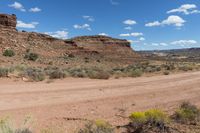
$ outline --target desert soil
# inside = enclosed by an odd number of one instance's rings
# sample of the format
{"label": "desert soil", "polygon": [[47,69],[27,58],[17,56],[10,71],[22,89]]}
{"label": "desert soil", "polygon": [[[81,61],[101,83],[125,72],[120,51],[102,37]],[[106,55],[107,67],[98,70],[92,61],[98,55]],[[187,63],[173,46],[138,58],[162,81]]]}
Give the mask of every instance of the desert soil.
{"label": "desert soil", "polygon": [[62,80],[58,80],[50,83],[44,82],[35,83],[31,82],[13,81],[10,79],[0,79],[0,116],[3,117],[8,116],[19,125],[26,115],[31,115],[33,119],[33,127],[36,133],[37,132],[44,127],[59,128],[67,132],[71,132],[77,129],[81,125],[82,121],[73,119],[89,119],[87,120],[103,119],[109,121],[113,126],[123,125],[128,122],[127,116],[133,111],[140,111],[152,108],[160,108],[169,113],[177,108],[178,104],[183,101],[189,101],[199,106],[200,104],[200,72],[191,72],[189,73],[176,74],[165,76],[144,77],[138,78],[128,78],[104,80],[78,79],[69,78]]}

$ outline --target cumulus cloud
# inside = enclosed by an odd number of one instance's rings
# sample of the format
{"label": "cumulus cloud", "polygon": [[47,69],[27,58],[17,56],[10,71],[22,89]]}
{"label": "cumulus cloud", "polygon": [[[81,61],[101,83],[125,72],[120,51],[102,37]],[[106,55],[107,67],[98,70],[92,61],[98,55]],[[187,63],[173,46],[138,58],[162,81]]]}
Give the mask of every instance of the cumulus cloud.
{"label": "cumulus cloud", "polygon": [[30,10],[28,11],[36,13],[34,12],[40,12],[42,10],[40,8],[36,7],[32,8],[28,9]]}
{"label": "cumulus cloud", "polygon": [[131,36],[136,37],[143,36],[143,33],[136,32],[134,33],[129,33],[121,34],[118,36],[125,37],[130,37]]}
{"label": "cumulus cloud", "polygon": [[104,36],[108,36],[108,34],[104,33],[99,33],[99,35]]}
{"label": "cumulus cloud", "polygon": [[69,32],[68,32],[64,30],[58,30],[60,31],[52,32],[45,32],[45,34],[47,34],[53,37],[63,39],[67,39],[68,37]]}
{"label": "cumulus cloud", "polygon": [[137,22],[133,20],[129,19],[122,22],[127,25],[133,25],[137,24]]}
{"label": "cumulus cloud", "polygon": [[193,40],[179,40],[177,41],[171,42],[171,44],[176,45],[183,45],[181,46],[186,45],[192,45],[197,44],[197,41]]}
{"label": "cumulus cloud", "polygon": [[19,28],[23,28],[32,29],[36,28],[36,26],[40,23],[36,22],[26,23],[22,21],[18,20],[20,21],[17,21],[17,27]]}
{"label": "cumulus cloud", "polygon": [[147,27],[161,26],[168,25],[172,25],[178,27],[182,27],[186,21],[182,18],[178,16],[172,15],[170,16],[166,19],[161,22],[157,21],[151,22],[144,25]]}
{"label": "cumulus cloud", "polygon": [[155,22],[152,22],[145,24],[145,26],[150,27],[156,26],[160,26],[162,24],[158,21],[153,21]]}
{"label": "cumulus cloud", "polygon": [[76,29],[85,29],[91,31],[92,30],[89,24],[85,24],[81,25],[75,24],[73,27]]}
{"label": "cumulus cloud", "polygon": [[175,9],[173,9],[167,12],[168,14],[173,13],[177,13],[175,12],[179,13],[182,13],[186,15],[198,13],[200,13],[199,9],[198,11],[197,8],[198,7],[194,4],[186,4],[182,5],[179,7]]}
{"label": "cumulus cloud", "polygon": [[19,10],[23,12],[27,11],[26,10],[22,4],[18,2],[14,2],[13,4],[8,5],[8,6],[13,8],[17,10]]}
{"label": "cumulus cloud", "polygon": [[91,16],[82,16],[83,18],[91,22],[94,22],[96,20]]}

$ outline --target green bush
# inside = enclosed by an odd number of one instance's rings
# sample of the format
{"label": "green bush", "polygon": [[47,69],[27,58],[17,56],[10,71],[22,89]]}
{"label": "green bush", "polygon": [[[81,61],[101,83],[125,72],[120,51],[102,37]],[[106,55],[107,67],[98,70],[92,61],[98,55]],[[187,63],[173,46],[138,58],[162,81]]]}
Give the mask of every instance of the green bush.
{"label": "green bush", "polygon": [[94,122],[90,122],[86,124],[84,128],[79,130],[78,133],[114,133],[114,131],[112,127],[109,123],[102,120],[98,120]]}
{"label": "green bush", "polygon": [[193,122],[195,123],[200,121],[200,111],[196,106],[191,104],[187,102],[183,102],[185,103],[182,103],[180,107],[175,113],[173,116],[174,119],[179,122],[184,123],[188,123]]}
{"label": "green bush", "polygon": [[36,61],[39,57],[39,55],[35,53],[26,53],[25,57],[24,58],[31,61]]}
{"label": "green bush", "polygon": [[15,56],[15,52],[14,51],[10,49],[6,49],[3,53],[3,56],[11,57]]}
{"label": "green bush", "polygon": [[8,77],[9,71],[9,69],[5,68],[0,68],[0,77]]}

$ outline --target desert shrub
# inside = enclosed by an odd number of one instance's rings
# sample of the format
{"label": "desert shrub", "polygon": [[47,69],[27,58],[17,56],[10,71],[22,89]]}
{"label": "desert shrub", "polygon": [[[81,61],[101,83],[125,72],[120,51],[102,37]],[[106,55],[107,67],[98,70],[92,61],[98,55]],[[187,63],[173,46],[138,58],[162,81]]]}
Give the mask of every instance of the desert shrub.
{"label": "desert shrub", "polygon": [[59,69],[55,70],[49,73],[49,78],[52,79],[62,79],[66,77],[67,76],[65,72],[62,70]]}
{"label": "desert shrub", "polygon": [[182,71],[189,71],[193,70],[193,67],[189,65],[182,65],[184,66],[179,66],[179,68],[178,69]]}
{"label": "desert shrub", "polygon": [[171,73],[168,71],[164,71],[163,74],[165,75],[169,75]]}
{"label": "desert shrub", "polygon": [[43,81],[45,78],[45,74],[42,70],[34,68],[27,68],[21,75],[26,77],[34,81]]}
{"label": "desert shrub", "polygon": [[88,71],[88,77],[92,79],[109,79],[110,76],[108,72],[101,70],[96,70],[98,69],[94,70]]}
{"label": "desert shrub", "polygon": [[27,66],[23,64],[19,64],[21,65],[17,65],[14,67],[15,71],[23,71],[28,68],[27,67]]}
{"label": "desert shrub", "polygon": [[149,110],[145,112],[145,115],[148,123],[150,123],[152,125],[157,126],[163,128],[168,121],[169,120],[167,116],[163,111],[156,109],[151,109],[153,110]]}
{"label": "desert shrub", "polygon": [[81,78],[87,77],[87,73],[85,69],[81,68],[72,68],[74,69],[69,69],[68,71],[70,75],[70,76],[74,77],[78,77]]}
{"label": "desert shrub", "polygon": [[169,121],[169,119],[167,115],[162,111],[157,109],[151,109],[153,110],[149,110],[144,112],[133,112],[129,117],[131,121],[130,125],[130,129],[136,131],[140,130],[141,131],[145,130],[145,128],[151,126],[153,128],[158,128],[158,129],[163,131],[164,130],[165,130],[166,125]]}
{"label": "desert shrub", "polygon": [[30,129],[26,128],[24,129],[15,129],[17,130],[13,133],[33,133]]}
{"label": "desert shrub", "polygon": [[176,69],[175,64],[173,63],[167,63],[161,66],[165,68],[165,70],[171,71]]}
{"label": "desert shrub", "polygon": [[143,72],[141,69],[137,69],[130,71],[129,74],[130,77],[138,77],[142,76]]}
{"label": "desert shrub", "polygon": [[14,51],[10,49],[6,49],[3,53],[3,56],[11,57],[15,56],[15,52]]}
{"label": "desert shrub", "polygon": [[112,127],[109,123],[102,120],[98,120],[94,122],[90,122],[86,124],[84,128],[79,130],[78,133],[114,133],[114,129]]}
{"label": "desert shrub", "polygon": [[134,126],[135,127],[139,127],[143,125],[147,122],[147,119],[145,115],[145,112],[133,112],[130,116],[129,118],[131,119],[133,127]]}
{"label": "desert shrub", "polygon": [[39,57],[39,55],[35,53],[26,53],[24,58],[31,61],[36,61]]}
{"label": "desert shrub", "polygon": [[177,110],[173,116],[174,119],[179,122],[184,123],[188,123],[193,122],[195,123],[200,121],[200,111],[196,106],[191,104],[187,102],[183,102],[185,103],[182,103],[178,110]]}
{"label": "desert shrub", "polygon": [[28,125],[26,125],[27,123],[28,122],[24,121],[22,126],[24,127],[16,129],[15,129],[12,124],[9,120],[8,118],[3,118],[5,119],[1,119],[0,122],[0,133],[32,133],[32,132],[29,128],[25,127]]}
{"label": "desert shrub", "polygon": [[5,68],[0,68],[0,77],[8,77],[9,71],[9,69]]}

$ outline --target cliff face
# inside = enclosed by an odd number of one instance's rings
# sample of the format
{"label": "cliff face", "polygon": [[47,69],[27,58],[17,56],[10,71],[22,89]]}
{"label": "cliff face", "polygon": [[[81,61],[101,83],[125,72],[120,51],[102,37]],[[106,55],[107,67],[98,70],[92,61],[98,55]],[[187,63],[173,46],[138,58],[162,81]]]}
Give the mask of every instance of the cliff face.
{"label": "cliff face", "polygon": [[[74,63],[72,65],[80,63],[82,58],[84,63],[85,58],[93,58],[93,60],[106,60],[109,58],[118,60],[122,62],[121,58],[130,58],[139,57],[135,53],[130,47],[130,43],[127,41],[104,36],[87,36],[77,37],[67,40],[63,40],[54,38],[48,35],[32,32],[24,32],[26,31],[21,32],[16,30],[16,25],[17,23],[15,15],[10,15],[0,14],[0,66],[3,62],[7,63],[10,62],[13,64],[19,63],[26,62],[23,58],[27,50],[29,50],[40,55],[40,64],[47,64],[52,61],[57,65],[70,65],[69,60],[65,61],[67,56],[72,55],[78,59],[70,60]],[[12,58],[7,58],[3,56],[3,51],[6,49],[10,49],[15,50],[16,56]]]}
{"label": "cliff face", "polygon": [[14,15],[0,14],[0,25],[3,26],[10,28],[16,28],[17,20],[16,22],[17,19],[15,15],[13,14]]}
{"label": "cliff face", "polygon": [[102,36],[99,35],[95,36],[86,36],[76,37],[71,39],[77,46],[82,47],[86,49],[87,49],[99,52],[105,54],[103,55],[108,55],[112,54],[112,56],[116,56],[127,57],[136,56],[135,52],[131,49],[130,42],[129,42],[126,40],[119,39],[113,38],[106,36]]}

